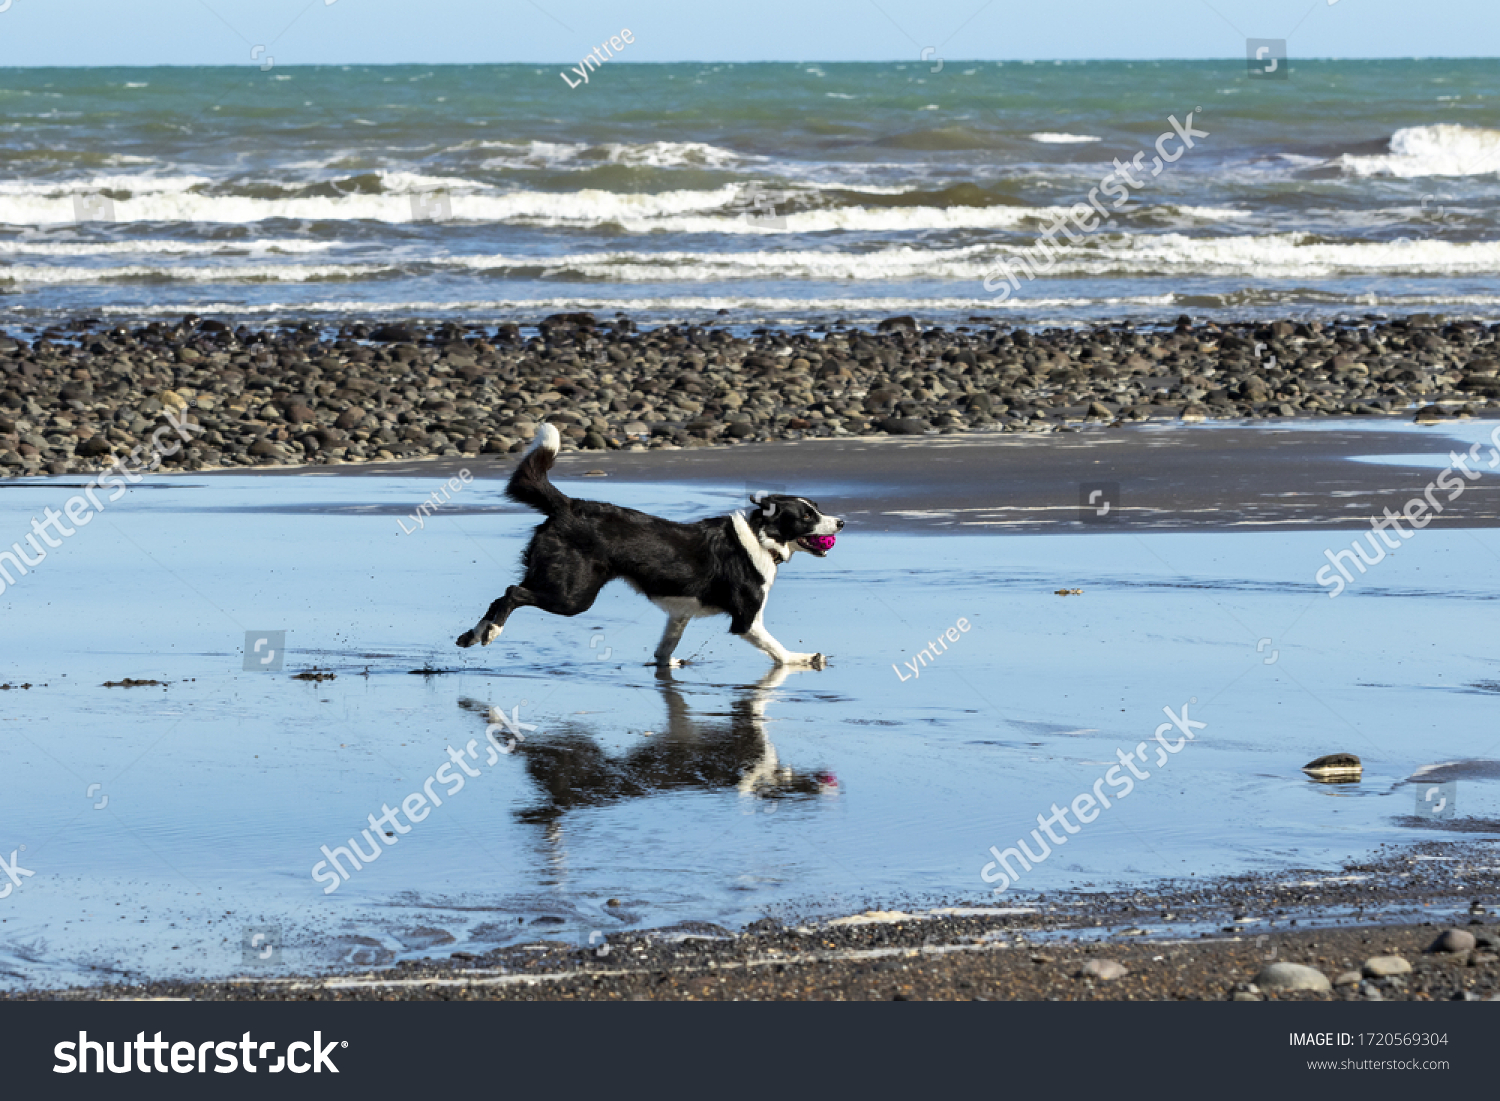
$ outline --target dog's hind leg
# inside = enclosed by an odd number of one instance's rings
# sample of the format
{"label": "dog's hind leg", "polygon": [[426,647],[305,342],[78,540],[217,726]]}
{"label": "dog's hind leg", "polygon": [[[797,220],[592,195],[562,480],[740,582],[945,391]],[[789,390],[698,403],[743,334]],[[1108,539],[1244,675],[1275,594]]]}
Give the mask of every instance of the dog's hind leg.
{"label": "dog's hind leg", "polygon": [[510,614],[520,607],[533,606],[539,603],[535,594],[520,586],[511,586],[502,597],[494,601],[475,627],[461,635],[455,642],[460,647],[472,647],[476,642],[486,646],[499,637]]}
{"label": "dog's hind leg", "polygon": [[672,614],[669,618],[663,635],[656,649],[654,657],[657,667],[676,667],[683,663],[671,656],[683,634],[692,616]]}

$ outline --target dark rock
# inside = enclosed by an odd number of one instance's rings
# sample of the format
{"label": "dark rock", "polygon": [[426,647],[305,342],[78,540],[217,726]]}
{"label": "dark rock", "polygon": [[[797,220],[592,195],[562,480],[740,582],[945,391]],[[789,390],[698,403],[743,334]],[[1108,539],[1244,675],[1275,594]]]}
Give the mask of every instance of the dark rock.
{"label": "dark rock", "polygon": [[395,343],[399,342],[414,343],[418,338],[417,334],[407,326],[396,324],[381,324],[370,332],[370,340],[385,343]]}
{"label": "dark rock", "polygon": [[888,434],[895,435],[922,435],[928,432],[931,426],[924,420],[914,417],[888,417],[879,422],[879,427]]}
{"label": "dark rock", "polygon": [[1447,954],[1467,952],[1473,950],[1477,946],[1477,941],[1474,935],[1466,930],[1458,929],[1449,929],[1442,932],[1425,951],[1434,954]]}
{"label": "dark rock", "polygon": [[1335,753],[1320,757],[1302,766],[1302,770],[1317,779],[1335,781],[1358,779],[1362,774],[1362,762],[1358,756],[1348,753]]}
{"label": "dark rock", "polygon": [[267,457],[281,460],[287,456],[285,450],[280,444],[265,438],[254,441],[247,450],[249,455],[256,457]]}

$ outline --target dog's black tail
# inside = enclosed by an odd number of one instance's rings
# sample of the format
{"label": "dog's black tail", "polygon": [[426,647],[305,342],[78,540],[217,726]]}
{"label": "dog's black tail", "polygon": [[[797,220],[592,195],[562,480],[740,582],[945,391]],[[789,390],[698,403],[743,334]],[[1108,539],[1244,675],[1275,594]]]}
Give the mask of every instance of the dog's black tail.
{"label": "dog's black tail", "polygon": [[506,494],[510,499],[535,509],[550,517],[566,507],[570,500],[551,484],[548,475],[560,447],[560,433],[551,424],[542,424],[538,428],[535,438],[508,482]]}

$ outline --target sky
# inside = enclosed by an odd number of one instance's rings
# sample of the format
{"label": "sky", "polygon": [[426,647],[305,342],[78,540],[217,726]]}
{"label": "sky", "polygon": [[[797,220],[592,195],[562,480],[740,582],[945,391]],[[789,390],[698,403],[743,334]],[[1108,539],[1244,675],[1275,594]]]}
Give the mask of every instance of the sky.
{"label": "sky", "polygon": [[576,62],[593,46],[628,27],[637,40],[620,56],[622,61],[885,61],[940,57],[961,60],[1242,58],[1245,38],[1286,38],[1293,58],[1495,57],[1500,46],[1500,13],[1494,0],[1065,0],[753,0],[718,5],[695,0],[113,0],[0,0],[0,66],[197,65],[251,64],[255,45],[275,55],[277,65],[328,64]]}

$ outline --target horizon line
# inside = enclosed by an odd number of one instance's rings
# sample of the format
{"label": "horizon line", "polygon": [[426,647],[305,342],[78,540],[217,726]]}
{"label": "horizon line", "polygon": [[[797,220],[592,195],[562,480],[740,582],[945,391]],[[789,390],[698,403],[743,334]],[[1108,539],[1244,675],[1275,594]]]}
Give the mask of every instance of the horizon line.
{"label": "horizon line", "polygon": [[[1211,57],[986,59],[953,57],[938,59],[948,64],[1029,65],[1105,64],[1240,63],[1243,59],[1236,56]],[[872,60],[792,60],[762,59],[742,60],[706,59],[609,61],[615,67],[682,65],[879,65],[892,64],[922,66],[935,59],[898,57]],[[452,68],[496,67],[501,66],[546,67],[576,63],[576,58],[553,61],[382,61],[378,62],[338,61],[277,64],[277,69],[351,68],[355,67],[374,68],[421,66]],[[149,64],[109,63],[82,65],[0,65],[0,71],[192,68],[259,68],[253,62],[209,63],[158,62]],[[1426,55],[1420,56],[1352,57],[1295,57],[1287,59],[1292,64],[1313,62],[1346,63],[1416,62],[1425,61],[1494,61],[1497,57],[1478,55]]]}

